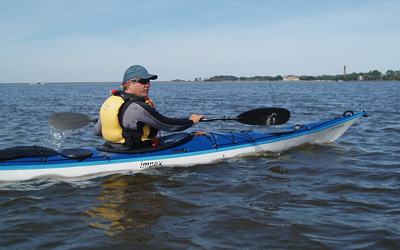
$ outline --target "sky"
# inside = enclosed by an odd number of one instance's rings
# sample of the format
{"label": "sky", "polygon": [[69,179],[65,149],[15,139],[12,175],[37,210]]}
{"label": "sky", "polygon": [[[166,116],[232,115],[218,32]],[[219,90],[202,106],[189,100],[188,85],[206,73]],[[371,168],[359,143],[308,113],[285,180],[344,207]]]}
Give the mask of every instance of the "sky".
{"label": "sky", "polygon": [[342,74],[345,65],[349,74],[378,70],[385,74],[387,70],[400,70],[400,1],[396,0],[145,0],[0,0],[0,83],[27,83],[36,81],[53,82],[95,82],[122,81],[125,70],[132,65],[143,65],[150,73],[158,75],[160,81],[203,79],[218,75],[231,75],[240,77],[290,75],[333,75]]}

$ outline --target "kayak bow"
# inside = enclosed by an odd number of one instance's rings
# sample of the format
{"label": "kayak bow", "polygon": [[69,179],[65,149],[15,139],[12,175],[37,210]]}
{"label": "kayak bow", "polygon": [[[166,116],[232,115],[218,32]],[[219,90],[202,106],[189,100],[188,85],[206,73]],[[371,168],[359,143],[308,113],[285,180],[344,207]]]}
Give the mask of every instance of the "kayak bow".
{"label": "kayak bow", "polygon": [[250,132],[208,133],[178,133],[163,137],[159,145],[154,148],[136,151],[124,151],[115,152],[104,145],[89,149],[66,149],[59,151],[37,146],[25,147],[16,147],[0,150],[0,181],[12,181],[25,180],[45,176],[75,177],[103,173],[113,173],[131,171],[137,171],[157,167],[188,166],[198,164],[205,164],[227,158],[264,151],[279,152],[307,143],[319,144],[333,142],[346,132],[353,123],[361,117],[367,115],[365,111],[356,114],[347,111],[343,116],[337,118],[309,124],[292,126],[266,133]]}

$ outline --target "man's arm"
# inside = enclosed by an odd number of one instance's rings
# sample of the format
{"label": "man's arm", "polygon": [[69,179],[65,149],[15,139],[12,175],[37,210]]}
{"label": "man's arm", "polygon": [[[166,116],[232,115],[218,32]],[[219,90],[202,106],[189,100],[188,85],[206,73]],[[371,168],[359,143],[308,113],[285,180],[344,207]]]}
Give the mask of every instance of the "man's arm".
{"label": "man's arm", "polygon": [[141,122],[157,129],[171,132],[180,131],[184,130],[194,125],[198,117],[190,117],[194,120],[186,119],[179,119],[171,118],[164,116],[158,112],[153,108],[147,104],[136,102],[132,102],[126,110],[124,114],[123,121],[123,126],[129,129],[137,130],[137,122]]}

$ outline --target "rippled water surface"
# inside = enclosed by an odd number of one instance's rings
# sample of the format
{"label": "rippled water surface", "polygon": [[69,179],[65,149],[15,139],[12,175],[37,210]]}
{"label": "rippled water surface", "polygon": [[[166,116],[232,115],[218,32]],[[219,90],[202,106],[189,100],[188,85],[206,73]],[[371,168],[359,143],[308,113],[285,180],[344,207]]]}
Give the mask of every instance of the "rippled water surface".
{"label": "rippled water surface", "polygon": [[[234,116],[251,109],[262,107],[283,107],[289,109],[292,115],[289,124],[301,124],[340,116],[345,110],[367,110],[370,117],[360,119],[335,143],[320,145],[305,145],[279,153],[264,153],[198,166],[153,169],[140,173],[126,173],[68,179],[51,177],[18,182],[0,182],[0,249],[94,249],[98,248],[133,249],[400,249],[400,82],[275,82],[217,83],[168,83],[154,82],[151,88],[151,96],[160,112],[172,117],[187,117],[192,113],[199,113],[210,117],[227,115]],[[93,135],[93,125],[67,133],[51,130],[46,119],[53,112],[79,112],[97,118],[100,105],[108,96],[109,90],[119,86],[115,83],[83,83],[79,84],[13,85],[1,85],[0,148],[22,145],[37,145],[55,148],[90,147],[102,143],[102,139]],[[202,123],[188,130],[217,132],[251,130],[262,132],[265,127],[245,125],[233,121],[225,122]]]}

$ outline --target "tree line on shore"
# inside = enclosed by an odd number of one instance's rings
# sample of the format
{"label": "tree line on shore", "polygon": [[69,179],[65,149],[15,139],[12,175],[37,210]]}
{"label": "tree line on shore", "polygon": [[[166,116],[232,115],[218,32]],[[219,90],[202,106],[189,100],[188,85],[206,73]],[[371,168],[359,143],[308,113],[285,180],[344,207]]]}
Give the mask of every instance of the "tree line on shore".
{"label": "tree line on shore", "polygon": [[[296,80],[305,81],[400,81],[400,70],[387,70],[386,74],[382,74],[379,70],[374,70],[367,73],[355,73],[336,75],[309,76],[304,75],[295,77]],[[283,81],[285,78],[280,75],[274,77],[270,76],[264,76],[242,77],[238,77],[230,75],[220,75],[204,79],[197,78],[193,81],[205,81],[209,82],[214,81]]]}

